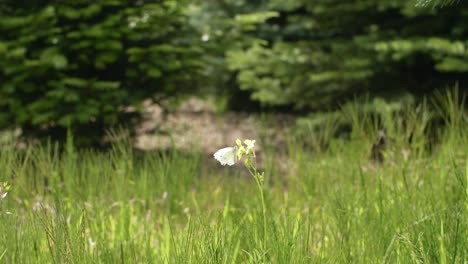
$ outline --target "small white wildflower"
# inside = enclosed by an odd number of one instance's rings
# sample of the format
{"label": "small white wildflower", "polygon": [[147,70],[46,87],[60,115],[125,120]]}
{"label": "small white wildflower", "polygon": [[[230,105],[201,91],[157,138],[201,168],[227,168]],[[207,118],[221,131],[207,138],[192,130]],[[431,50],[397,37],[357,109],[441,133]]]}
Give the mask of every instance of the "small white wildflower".
{"label": "small white wildflower", "polygon": [[0,182],[0,200],[4,199],[7,195],[10,188],[10,184],[9,186],[7,182]]}
{"label": "small white wildflower", "polygon": [[255,140],[250,140],[246,139],[248,140],[244,140],[244,144],[247,146],[247,150],[251,150],[254,149],[255,145]]}
{"label": "small white wildflower", "polygon": [[209,34],[206,34],[206,33],[202,35],[201,39],[203,42],[207,42],[210,38]]}
{"label": "small white wildflower", "polygon": [[94,240],[90,237],[88,237],[88,241],[90,248],[94,248],[96,246],[97,242],[96,241],[92,241]]}
{"label": "small white wildflower", "polygon": [[219,161],[223,166],[227,164],[227,165],[231,166],[235,164],[238,160],[237,153],[238,155],[238,147],[236,146],[232,147],[229,147],[223,148],[219,150],[213,155],[215,159]]}
{"label": "small white wildflower", "polygon": [[135,28],[137,26],[137,22],[135,21],[130,21],[128,26],[130,27],[128,28]]}

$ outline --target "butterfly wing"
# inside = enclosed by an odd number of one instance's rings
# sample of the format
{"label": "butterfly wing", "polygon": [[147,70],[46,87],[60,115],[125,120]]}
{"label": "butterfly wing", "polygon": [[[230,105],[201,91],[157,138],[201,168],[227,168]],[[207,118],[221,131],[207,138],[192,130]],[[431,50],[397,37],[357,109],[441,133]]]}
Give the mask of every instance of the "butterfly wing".
{"label": "butterfly wing", "polygon": [[215,154],[214,152],[214,158],[219,161],[222,165],[226,165],[226,164],[230,166],[234,165],[237,161],[237,147],[229,147],[218,150]]}

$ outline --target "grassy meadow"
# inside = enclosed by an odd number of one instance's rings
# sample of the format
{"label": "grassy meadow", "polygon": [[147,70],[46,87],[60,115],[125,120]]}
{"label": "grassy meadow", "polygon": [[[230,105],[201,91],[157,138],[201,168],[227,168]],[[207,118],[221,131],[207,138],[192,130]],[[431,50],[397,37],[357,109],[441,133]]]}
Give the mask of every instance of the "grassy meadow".
{"label": "grassy meadow", "polygon": [[[132,149],[129,142],[118,142],[110,151],[76,150],[70,138],[66,145],[46,144],[21,150],[5,147],[0,150],[0,182],[7,182],[11,186],[7,194],[0,202],[0,263],[468,263],[468,127],[463,106],[447,100],[439,110],[445,125],[438,128],[428,125],[428,111],[420,108],[409,110],[404,113],[383,115],[378,122],[372,117],[351,109],[342,112],[350,120],[351,132],[348,138],[332,138],[333,123],[320,131],[290,135],[284,146],[276,146],[264,138],[255,139],[262,150],[258,154],[259,170],[264,171],[264,181],[258,186],[241,162],[231,167],[218,165],[211,156],[194,151],[190,153],[178,151],[163,152],[153,151],[141,153]],[[385,147],[380,150],[383,162],[371,159],[379,127],[385,127],[388,139]],[[320,144],[304,145],[311,138],[317,139]],[[226,142],[227,147],[235,142]]]}

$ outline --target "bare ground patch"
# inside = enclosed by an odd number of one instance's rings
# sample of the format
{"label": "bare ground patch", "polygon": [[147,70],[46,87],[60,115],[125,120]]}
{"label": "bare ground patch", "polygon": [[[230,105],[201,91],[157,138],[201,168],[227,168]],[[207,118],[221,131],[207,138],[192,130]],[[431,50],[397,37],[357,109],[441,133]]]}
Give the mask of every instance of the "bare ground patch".
{"label": "bare ground patch", "polygon": [[[221,115],[217,115],[207,102],[194,98],[190,98],[179,107],[175,112],[164,113],[162,108],[148,100],[144,102],[144,120],[136,129],[135,147],[142,150],[162,149],[175,148],[183,150],[189,150],[196,147],[206,154],[212,153],[220,148],[233,145],[236,139],[255,139],[259,143],[260,141],[277,146],[285,146],[285,136],[289,128],[294,124],[295,120],[294,116],[284,114],[264,117],[258,114],[232,112],[228,112]],[[262,152],[263,145],[258,143],[256,147],[259,152]]]}

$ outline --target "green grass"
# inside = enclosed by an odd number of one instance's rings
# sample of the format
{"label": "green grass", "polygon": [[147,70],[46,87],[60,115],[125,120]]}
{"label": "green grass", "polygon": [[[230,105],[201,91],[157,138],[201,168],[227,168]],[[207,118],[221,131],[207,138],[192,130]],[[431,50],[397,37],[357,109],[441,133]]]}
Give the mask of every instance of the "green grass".
{"label": "green grass", "polygon": [[[453,105],[444,116],[447,126],[437,132],[439,140],[432,148],[428,148],[425,112],[409,111],[403,116],[388,114],[381,122],[386,126],[390,143],[384,154],[386,160],[381,164],[369,160],[377,129],[371,118],[351,110],[346,112],[354,122],[351,140],[333,139],[325,142],[327,147],[316,151],[304,148],[302,138],[289,138],[285,157],[268,148],[260,154],[267,183],[264,187],[266,222],[257,185],[242,166],[229,167],[215,166],[211,158],[196,153],[136,153],[125,143],[117,145],[110,152],[76,151],[70,142],[62,149],[52,144],[28,148],[22,151],[6,148],[0,150],[0,181],[7,181],[11,186],[9,194],[0,203],[0,211],[13,213],[0,215],[0,262],[9,263],[466,263],[468,255],[468,129],[464,109]],[[402,120],[411,120],[405,126]]]}

